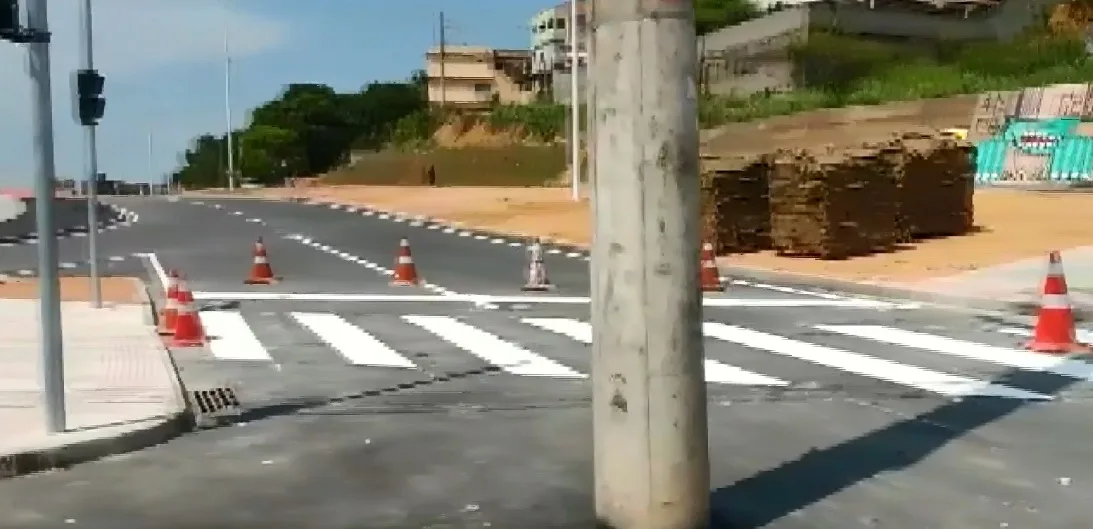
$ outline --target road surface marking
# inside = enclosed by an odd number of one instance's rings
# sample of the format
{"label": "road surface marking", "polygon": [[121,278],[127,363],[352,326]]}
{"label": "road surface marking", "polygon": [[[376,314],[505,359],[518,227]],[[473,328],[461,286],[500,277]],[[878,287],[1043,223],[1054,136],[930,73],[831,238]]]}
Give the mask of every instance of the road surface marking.
{"label": "road surface marking", "polygon": [[[1005,334],[1031,338],[1034,334],[1030,328],[1001,328],[996,330],[997,332]],[[1093,331],[1082,329],[1076,329],[1076,337],[1081,343],[1088,344],[1093,343]]]}
{"label": "road surface marking", "polygon": [[[263,292],[221,292],[199,291],[194,293],[195,299],[204,300],[227,300],[250,301],[275,300],[310,301],[375,302],[424,302],[437,301],[506,304],[590,304],[590,297],[542,296],[507,296],[459,294],[441,296],[417,295],[394,295],[355,293],[285,293]],[[862,299],[848,299],[832,300],[815,298],[793,299],[720,298],[707,297],[703,299],[703,306],[722,308],[814,308],[822,307],[856,309],[905,309],[918,308],[917,304],[902,304]],[[381,266],[362,260],[358,263],[388,275],[394,272]]]}
{"label": "road surface marking", "polygon": [[142,253],[133,255],[144,257],[149,261],[161,284],[161,285],[165,292],[169,287],[169,278],[167,273],[155,253]]}
{"label": "road surface marking", "polygon": [[201,321],[209,338],[209,348],[214,357],[224,360],[259,361],[272,361],[272,358],[253,332],[248,324],[239,312],[231,311],[204,311],[199,313]]}
{"label": "road surface marking", "polygon": [[948,355],[1032,371],[1039,371],[1072,378],[1093,381],[1093,364],[1016,349],[987,345],[940,336],[881,326],[859,325],[817,325],[816,328],[830,332],[896,345],[920,349]]}
{"label": "road surface marking", "polygon": [[335,314],[327,313],[315,313],[293,312],[289,315],[354,365],[365,366],[416,368],[415,364],[382,342]]}
{"label": "road surface marking", "polygon": [[408,315],[402,317],[404,321],[413,324],[471,354],[511,374],[525,376],[567,378],[585,378],[587,376],[568,367],[541,356],[453,318],[445,316],[432,316]]}
{"label": "road surface marking", "polygon": [[[705,359],[704,363],[705,373],[705,381],[711,383],[751,386],[789,386],[788,382],[709,359]],[[554,333],[562,335],[586,344],[592,344],[592,328],[589,323],[577,320],[562,318],[524,318],[522,322]]]}
{"label": "road surface marking", "polygon": [[1035,393],[965,377],[898,363],[866,355],[795,340],[784,337],[720,323],[707,322],[703,324],[704,333],[713,338],[833,368],[867,377],[878,379],[951,397],[961,397],[974,396],[1011,398],[1027,400],[1052,400],[1051,396]]}

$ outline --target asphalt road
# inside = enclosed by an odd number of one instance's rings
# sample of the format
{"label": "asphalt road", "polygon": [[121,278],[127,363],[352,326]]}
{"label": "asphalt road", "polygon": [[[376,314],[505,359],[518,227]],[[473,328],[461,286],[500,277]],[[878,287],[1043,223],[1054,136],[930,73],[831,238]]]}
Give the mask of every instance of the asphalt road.
{"label": "asphalt road", "polygon": [[[15,276],[37,276],[38,254],[35,205],[33,200],[25,200],[27,209],[24,214],[10,221],[0,223],[0,242],[0,257],[0,273]],[[87,274],[87,205],[85,200],[56,200],[54,212],[58,243],[58,259],[62,274]],[[120,251],[132,245],[127,234],[117,234],[115,230],[129,227],[117,217],[117,213],[105,204],[101,204],[98,219],[101,231],[99,235],[102,262],[100,266],[104,275],[130,275],[141,268],[131,266],[127,267],[122,263],[132,258],[131,252]]]}
{"label": "asphalt road", "polygon": [[[87,201],[80,199],[56,199],[54,203],[54,228],[62,233],[74,230],[87,231]],[[18,242],[25,237],[36,236],[37,210],[36,199],[22,199],[25,209],[21,214],[13,218],[0,222],[0,240]]]}
{"label": "asphalt road", "polygon": [[[221,207],[142,200],[132,204],[142,221],[126,230],[124,250],[154,252],[163,267],[180,267],[205,294],[203,318],[213,338],[208,350],[174,351],[188,389],[229,386],[242,398],[241,424],[188,435],[161,446],[55,473],[0,482],[0,526],[16,528],[265,528],[592,527],[589,393],[586,304],[498,303],[491,308],[464,301],[329,300],[331,294],[437,293],[388,287],[386,276],[360,262],[391,264],[399,236],[410,236],[419,270],[449,293],[519,295],[523,249],[442,230],[307,205],[220,201]],[[737,285],[706,310],[706,350],[715,527],[819,529],[914,527],[945,529],[1017,528],[1070,529],[1087,525],[1093,476],[1088,447],[1092,365],[1022,353],[998,321],[894,304],[858,305],[839,293],[810,293],[773,285]],[[251,242],[266,236],[274,269],[285,281],[273,287],[244,287]],[[565,295],[587,295],[586,261],[552,254],[547,265]],[[298,293],[276,301],[247,299],[263,292]]]}

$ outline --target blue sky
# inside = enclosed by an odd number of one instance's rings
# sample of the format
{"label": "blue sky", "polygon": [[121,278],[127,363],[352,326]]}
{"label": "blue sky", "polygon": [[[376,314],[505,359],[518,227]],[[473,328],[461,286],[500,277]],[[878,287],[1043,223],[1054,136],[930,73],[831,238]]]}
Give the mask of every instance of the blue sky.
{"label": "blue sky", "polygon": [[[435,42],[439,11],[446,12],[449,43],[517,48],[528,47],[527,21],[538,11],[553,3],[533,0],[307,0],[92,0],[95,17],[95,65],[106,77],[107,112],[99,131],[99,168],[112,178],[133,181],[157,180],[177,165],[178,156],[193,136],[205,132],[222,132],[225,128],[224,93],[224,32],[229,30],[233,62],[233,121],[236,128],[245,125],[248,110],[275,96],[285,84],[293,82],[327,83],[340,91],[355,90],[373,80],[404,80],[414,69],[423,68],[424,52]],[[69,77],[79,58],[76,0],[50,1],[56,157],[58,177],[83,179],[82,129],[73,121]],[[25,67],[25,48],[0,41],[0,186],[30,186],[33,182],[33,164],[29,131],[30,90]],[[153,139],[152,165],[149,171],[147,149],[149,132]]]}

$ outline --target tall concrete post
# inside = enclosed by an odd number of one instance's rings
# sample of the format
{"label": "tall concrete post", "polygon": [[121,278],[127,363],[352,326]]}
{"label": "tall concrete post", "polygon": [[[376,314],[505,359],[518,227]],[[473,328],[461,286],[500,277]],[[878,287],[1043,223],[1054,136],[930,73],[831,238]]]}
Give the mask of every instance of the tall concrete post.
{"label": "tall concrete post", "polygon": [[615,529],[700,529],[708,526],[710,482],[699,280],[699,195],[697,97],[695,86],[697,66],[693,3],[689,0],[595,0],[596,169],[592,260],[593,392],[595,503],[600,527]]}
{"label": "tall concrete post", "polygon": [[[28,43],[28,68],[32,83],[33,143],[36,171],[35,180],[36,218],[38,235],[39,297],[41,338],[40,363],[46,429],[48,433],[59,433],[66,430],[66,417],[64,387],[63,348],[58,265],[58,245],[54,223],[55,167],[50,58],[50,44],[46,42]],[[45,33],[49,32],[47,0],[26,0],[27,27]]]}

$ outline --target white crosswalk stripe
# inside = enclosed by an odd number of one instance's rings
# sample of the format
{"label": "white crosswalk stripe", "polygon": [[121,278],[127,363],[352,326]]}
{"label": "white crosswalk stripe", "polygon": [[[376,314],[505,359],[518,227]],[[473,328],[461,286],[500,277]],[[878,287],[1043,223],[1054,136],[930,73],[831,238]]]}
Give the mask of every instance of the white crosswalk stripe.
{"label": "white crosswalk stripe", "polygon": [[200,313],[200,318],[206,333],[210,337],[209,348],[214,357],[223,360],[259,361],[272,361],[273,359],[251,329],[242,315],[237,312],[205,311]]}
{"label": "white crosswalk stripe", "polygon": [[291,316],[354,365],[409,368],[416,367],[414,363],[374,337],[335,314],[327,313],[310,313],[292,312]]}
{"label": "white crosswalk stripe", "polygon": [[[723,384],[757,386],[786,386],[790,384],[786,381],[749,371],[706,358],[704,364],[706,382]],[[577,320],[561,318],[524,318],[524,323],[566,336],[586,344],[592,344],[592,328],[590,323]]]}
{"label": "white crosswalk stripe", "polygon": [[[593,327],[585,320],[561,317],[530,317],[516,318],[481,315],[460,316],[403,314],[349,315],[330,312],[303,312],[244,314],[238,311],[206,311],[199,313],[210,340],[208,349],[214,360],[233,361],[238,365],[281,363],[287,356],[298,355],[294,362],[356,369],[451,369],[451,364],[482,363],[513,376],[558,379],[586,380],[591,360],[587,347],[593,342]],[[1049,374],[1084,383],[1093,382],[1093,365],[1085,362],[918,331],[878,325],[812,325],[813,332],[785,335],[717,322],[703,323],[707,355],[704,361],[706,382],[715,385],[764,388],[824,385],[841,386],[833,377],[837,373],[949,397],[984,397],[1027,400],[1049,400],[1055,397],[1029,387],[1030,379],[1003,383],[991,382],[988,370],[1000,375],[1016,370]],[[278,337],[263,345],[262,333],[276,332]],[[262,332],[256,334],[248,320],[265,317],[257,326]],[[784,371],[800,366],[791,376]],[[564,347],[570,340],[577,348]]]}
{"label": "white crosswalk stripe", "polygon": [[832,325],[818,325],[819,329],[901,346],[909,347],[1031,371],[1040,371],[1082,380],[1093,381],[1093,364],[1014,349],[987,345],[919,332],[876,326]]}
{"label": "white crosswalk stripe", "polygon": [[1051,398],[1043,395],[965,377],[943,373],[843,350],[827,347],[743,328],[715,322],[708,322],[703,325],[704,332],[709,336],[741,345],[836,368],[847,372],[953,397],[982,396],[1037,400]]}
{"label": "white crosswalk stripe", "polygon": [[415,324],[466,351],[512,374],[528,376],[538,376],[572,378],[584,378],[585,375],[547,358],[500,339],[493,335],[450,317],[444,316],[423,316],[410,315],[402,317],[405,321]]}

